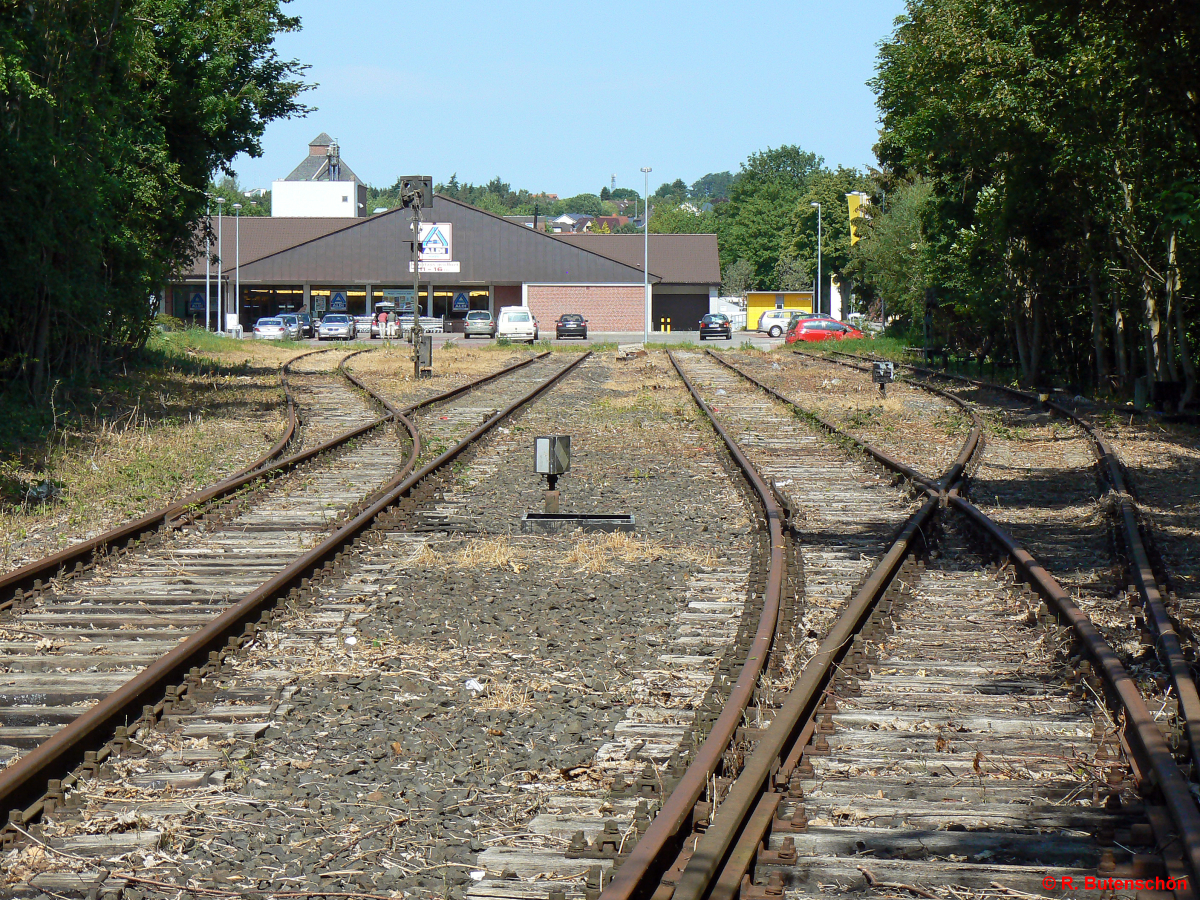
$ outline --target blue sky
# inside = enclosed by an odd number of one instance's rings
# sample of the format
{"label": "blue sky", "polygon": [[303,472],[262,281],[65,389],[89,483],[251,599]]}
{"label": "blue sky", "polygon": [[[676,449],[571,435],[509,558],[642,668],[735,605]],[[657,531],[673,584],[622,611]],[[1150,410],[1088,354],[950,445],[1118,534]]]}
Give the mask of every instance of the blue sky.
{"label": "blue sky", "polygon": [[678,177],[690,183],[708,172],[733,171],[753,151],[793,143],[823,156],[829,166],[872,164],[878,117],[866,81],[872,76],[877,42],[891,33],[894,19],[904,11],[904,0],[871,0],[716,3],[712,2],[477,2],[473,0],[402,3],[391,0],[292,0],[285,9],[303,19],[303,31],[278,39],[280,54],[312,65],[307,79],[320,86],[304,96],[317,110],[305,118],[274,122],[266,128],[261,159],[240,158],[233,164],[244,187],[265,187],[288,174],[307,152],[307,142],[324,130],[339,141],[344,161],[367,183],[387,187],[401,174],[431,174],[438,181],[485,182],[498,175],[516,188],[570,195],[600,190],[615,172],[618,186],[642,188],[641,166],[652,166],[651,189]]}

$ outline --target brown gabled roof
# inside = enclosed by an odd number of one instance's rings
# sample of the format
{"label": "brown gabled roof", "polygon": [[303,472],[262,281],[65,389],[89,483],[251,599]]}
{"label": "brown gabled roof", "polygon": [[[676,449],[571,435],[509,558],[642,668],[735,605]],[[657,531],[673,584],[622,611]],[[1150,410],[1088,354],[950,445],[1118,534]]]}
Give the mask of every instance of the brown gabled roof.
{"label": "brown gabled roof", "polygon": [[[243,216],[240,223],[240,264],[244,265],[297,245],[363,222],[362,217],[289,217]],[[222,224],[222,246],[224,253],[224,271],[233,273],[237,248],[237,224],[234,216],[224,216]],[[196,258],[190,271],[184,277],[204,277],[205,271],[203,248]],[[211,252],[214,258],[212,273],[217,273],[217,219],[215,215],[212,219]]]}
{"label": "brown gabled roof", "polygon": [[[649,272],[668,284],[719,284],[721,280],[716,234],[649,234]],[[575,233],[571,234],[554,234],[553,238],[605,256],[641,270],[644,256],[644,235],[626,235]]]}

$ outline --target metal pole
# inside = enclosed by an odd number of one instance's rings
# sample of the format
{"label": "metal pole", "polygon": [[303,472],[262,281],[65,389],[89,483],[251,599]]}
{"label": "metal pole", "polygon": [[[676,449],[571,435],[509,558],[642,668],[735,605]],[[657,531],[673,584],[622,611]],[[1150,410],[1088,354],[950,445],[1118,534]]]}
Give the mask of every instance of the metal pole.
{"label": "metal pole", "polygon": [[419,294],[420,212],[420,198],[418,197],[412,208],[414,292],[413,303],[413,323],[410,333],[412,340],[413,348],[414,380],[419,380],[421,375],[420,366],[420,343],[423,338],[423,330],[420,323]]}
{"label": "metal pole", "polygon": [[653,169],[647,166],[640,169],[644,173],[645,183],[643,202],[644,212],[644,268],[644,325],[643,344],[647,343],[650,326],[651,305],[650,300],[650,289],[648,279],[648,220],[649,216],[648,193],[648,175]]}
{"label": "metal pole", "polygon": [[224,267],[222,234],[223,216],[223,204],[227,201],[222,197],[217,197],[216,201],[218,205],[218,291],[217,314],[217,333],[224,333],[224,320],[223,316],[224,302],[224,280],[223,275]]}
{"label": "metal pole", "polygon": [[205,326],[206,332],[210,327],[212,310],[211,309],[211,259],[210,240],[211,218],[211,197],[206,194],[206,220],[205,225],[206,247],[205,253],[206,261]]}
{"label": "metal pole", "polygon": [[809,204],[817,209],[818,239],[816,304],[813,310],[814,315],[821,314],[821,292],[822,282],[821,259],[823,254],[822,241],[821,210],[821,203],[814,201]]}
{"label": "metal pole", "polygon": [[237,316],[240,325],[240,215],[241,203],[236,203],[232,205],[235,212],[235,276],[234,315]]}

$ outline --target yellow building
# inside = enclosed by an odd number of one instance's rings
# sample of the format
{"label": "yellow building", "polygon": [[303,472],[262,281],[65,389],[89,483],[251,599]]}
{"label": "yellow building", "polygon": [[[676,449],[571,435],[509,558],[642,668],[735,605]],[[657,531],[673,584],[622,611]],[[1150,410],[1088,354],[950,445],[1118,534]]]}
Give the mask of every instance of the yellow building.
{"label": "yellow building", "polygon": [[810,314],[813,310],[813,295],[811,291],[794,291],[786,292],[764,291],[748,291],[746,295],[747,329],[751,331],[756,330],[760,316],[768,310],[783,309]]}

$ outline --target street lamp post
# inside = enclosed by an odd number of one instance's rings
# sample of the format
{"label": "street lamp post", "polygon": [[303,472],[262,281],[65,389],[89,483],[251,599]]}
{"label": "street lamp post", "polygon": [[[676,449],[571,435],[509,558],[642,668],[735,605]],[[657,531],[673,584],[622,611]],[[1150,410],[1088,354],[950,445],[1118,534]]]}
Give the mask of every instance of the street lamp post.
{"label": "street lamp post", "polygon": [[817,270],[817,280],[816,307],[813,311],[814,314],[821,314],[821,295],[822,279],[821,262],[823,250],[822,243],[821,204],[814,201],[809,204],[817,209],[818,239]]}
{"label": "street lamp post", "polygon": [[243,206],[239,203],[233,203],[232,208],[235,212],[235,283],[234,306],[234,314],[237,318],[240,325],[240,211]]}
{"label": "street lamp post", "polygon": [[218,291],[217,314],[217,333],[224,333],[223,316],[224,303],[223,276],[224,267],[222,234],[223,212],[223,206],[226,201],[224,197],[219,196],[215,198],[218,208]]}
{"label": "street lamp post", "polygon": [[652,171],[652,167],[642,167],[641,171],[645,178],[645,187],[643,199],[644,255],[644,329],[643,344],[647,343],[650,326],[650,289],[648,279],[648,220],[649,216],[648,195],[648,175]]}
{"label": "street lamp post", "polygon": [[205,255],[206,263],[205,324],[206,332],[209,328],[211,320],[211,257],[210,240],[211,218],[211,194],[206,193],[206,219],[205,226],[206,248]]}

